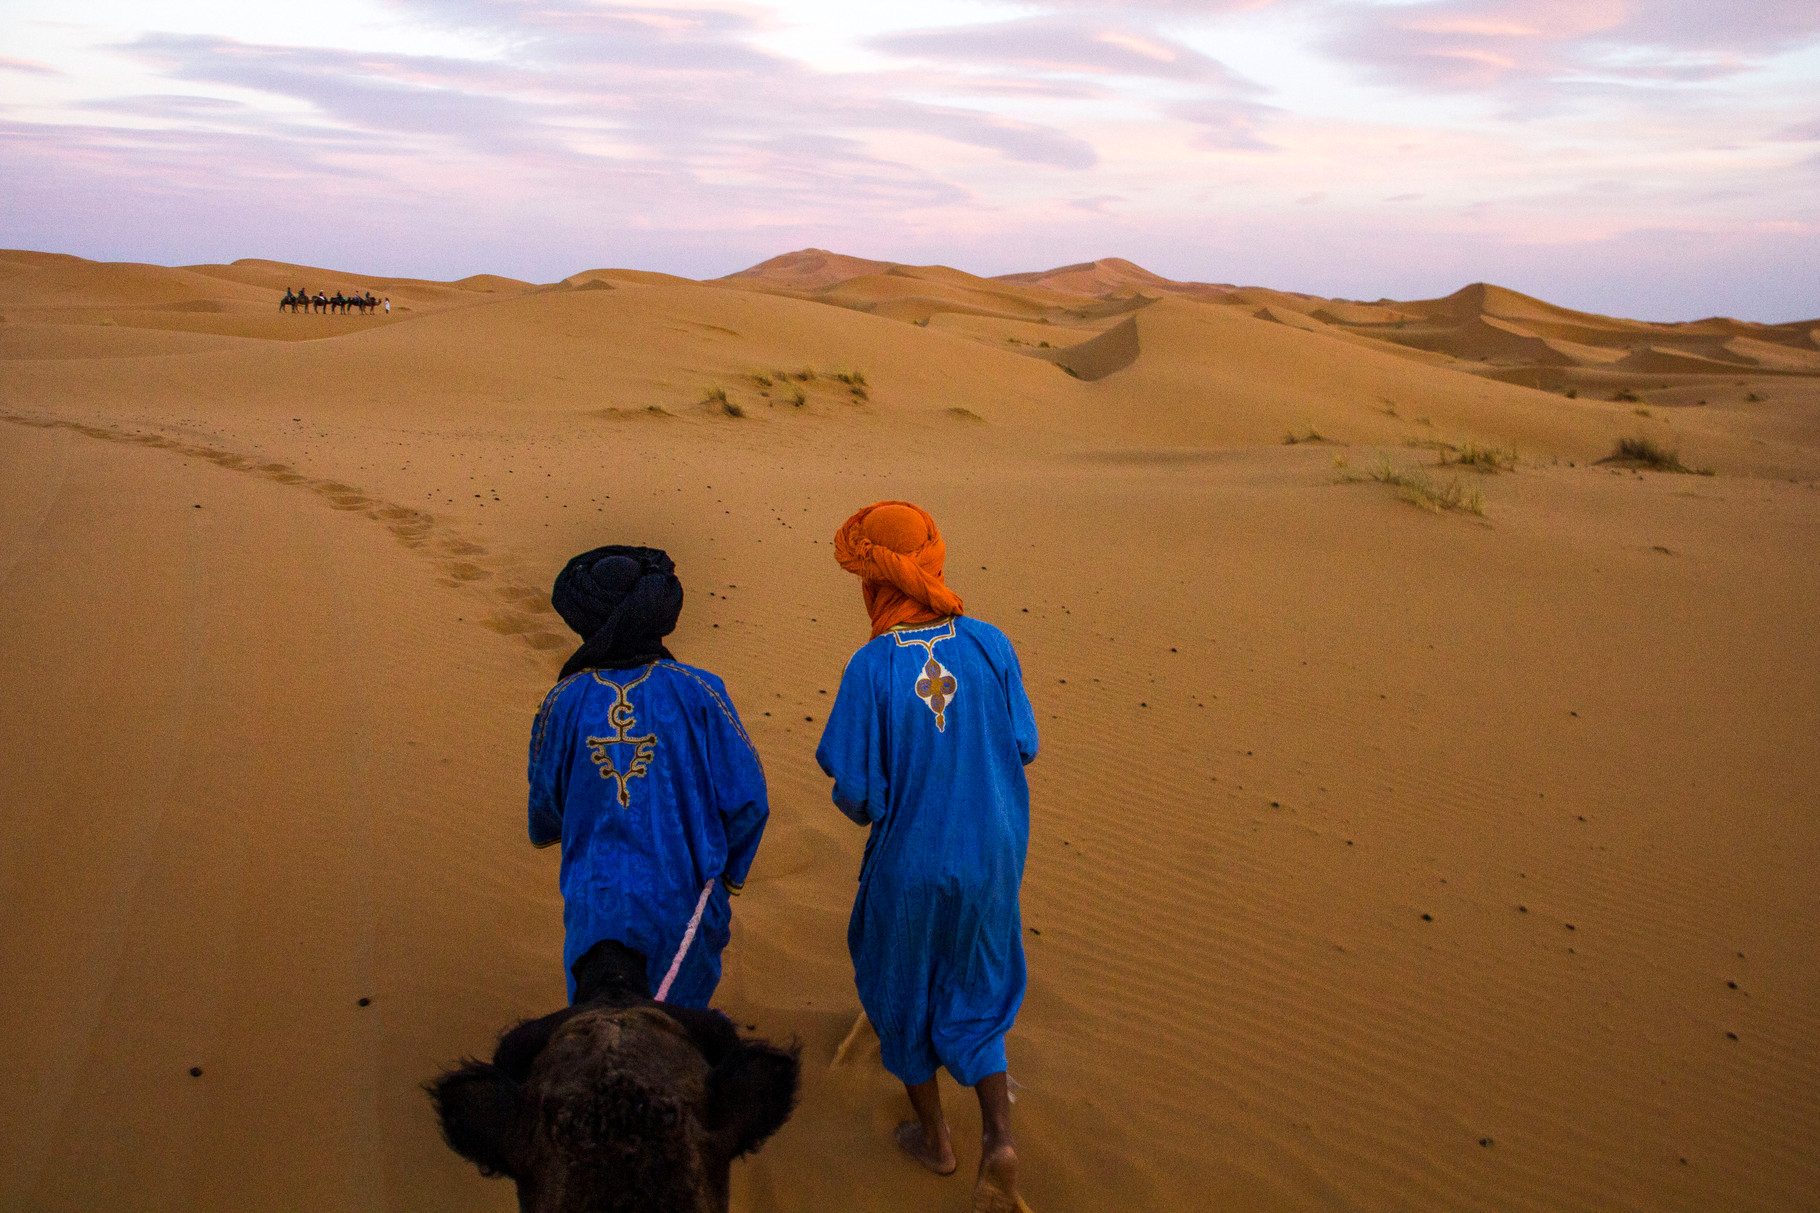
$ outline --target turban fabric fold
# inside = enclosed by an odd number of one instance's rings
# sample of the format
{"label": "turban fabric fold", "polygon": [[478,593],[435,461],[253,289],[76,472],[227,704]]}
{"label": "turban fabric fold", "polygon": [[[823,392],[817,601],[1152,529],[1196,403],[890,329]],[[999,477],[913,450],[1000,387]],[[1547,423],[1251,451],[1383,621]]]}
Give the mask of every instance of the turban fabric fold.
{"label": "turban fabric fold", "polygon": [[625,669],[672,657],[660,641],[675,629],[683,601],[683,590],[666,552],[653,548],[609,544],[574,557],[556,578],[551,598],[552,605],[584,642],[563,666],[562,679],[585,669]]}
{"label": "turban fabric fold", "polygon": [[835,557],[842,568],[859,576],[874,638],[899,625],[931,622],[962,613],[962,600],[943,582],[944,542],[930,514],[908,502],[884,501],[861,509],[837,531],[834,542]]}

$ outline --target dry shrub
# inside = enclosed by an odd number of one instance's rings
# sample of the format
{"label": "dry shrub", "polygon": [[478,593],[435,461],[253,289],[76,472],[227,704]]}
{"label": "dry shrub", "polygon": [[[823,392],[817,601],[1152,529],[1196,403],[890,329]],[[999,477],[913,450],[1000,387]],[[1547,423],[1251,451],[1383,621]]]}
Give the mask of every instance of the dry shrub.
{"label": "dry shrub", "polygon": [[1681,462],[1677,450],[1665,448],[1647,437],[1619,438],[1612,454],[1600,463],[1626,463],[1643,466],[1657,471],[1710,476],[1716,474],[1712,468],[1691,468]]}
{"label": "dry shrub", "polygon": [[[1513,449],[1485,446],[1467,443],[1451,462],[1476,468],[1484,472],[1493,473],[1503,470],[1514,470],[1517,460],[1517,454]],[[1440,462],[1444,464],[1450,462],[1447,453],[1443,451]]]}
{"label": "dry shrub", "polygon": [[[1485,513],[1483,491],[1476,489],[1467,491],[1456,476],[1443,483],[1438,483],[1421,471],[1396,469],[1387,456],[1368,475],[1369,479],[1397,488],[1402,499],[1432,512],[1459,511],[1483,517]],[[1354,476],[1347,479],[1357,480],[1361,478]]]}

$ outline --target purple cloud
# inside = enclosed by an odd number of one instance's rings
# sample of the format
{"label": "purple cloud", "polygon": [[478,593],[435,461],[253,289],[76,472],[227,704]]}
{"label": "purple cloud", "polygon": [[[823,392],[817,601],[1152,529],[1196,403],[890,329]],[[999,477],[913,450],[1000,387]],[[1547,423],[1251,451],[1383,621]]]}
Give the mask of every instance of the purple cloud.
{"label": "purple cloud", "polygon": [[1049,10],[1083,10],[1097,12],[1113,9],[1159,14],[1211,16],[1262,9],[1278,4],[1282,0],[1043,0],[1037,7]]}
{"label": "purple cloud", "polygon": [[981,64],[996,68],[1013,67],[1048,75],[1122,76],[1188,81],[1217,86],[1228,91],[1255,91],[1256,86],[1217,61],[1193,49],[1146,30],[1050,17],[1037,17],[997,23],[892,34],[871,39],[869,45],[885,54],[951,64]]}
{"label": "purple cloud", "polygon": [[173,78],[190,82],[233,86],[307,102],[328,118],[369,130],[447,137],[482,153],[509,154],[548,147],[548,140],[540,137],[534,107],[502,93],[498,86],[509,83],[497,69],[456,60],[366,54],[314,48],[260,46],[217,37],[152,34],[119,48]]}
{"label": "purple cloud", "polygon": [[34,61],[14,58],[0,57],[0,71],[7,71],[22,74],[49,77],[60,77],[66,74],[48,65]]}
{"label": "purple cloud", "polygon": [[1231,100],[1181,102],[1168,107],[1169,115],[1198,127],[1195,141],[1198,146],[1216,151],[1276,151],[1281,149],[1259,136],[1258,129],[1268,118],[1283,112],[1273,107],[1250,102]]}
{"label": "purple cloud", "polygon": [[1625,21],[1618,27],[1619,40],[1637,45],[1737,54],[1768,54],[1792,49],[1820,40],[1820,6],[1798,0],[1724,0],[1718,4],[1708,0],[1649,0],[1631,5]]}
{"label": "purple cloud", "polygon": [[1426,0],[1422,3],[1352,8],[1332,28],[1324,43],[1335,57],[1365,65],[1389,83],[1432,90],[1476,90],[1584,76],[1649,83],[1695,83],[1751,70],[1754,57],[1788,51],[1820,40],[1820,6],[1775,0],[1738,0],[1717,6],[1704,0]]}
{"label": "purple cloud", "polygon": [[1782,129],[1775,134],[1774,138],[1779,141],[1794,142],[1805,142],[1820,141],[1820,118],[1809,121],[1793,124]]}
{"label": "purple cloud", "polygon": [[[1056,129],[980,111],[915,103],[853,91],[840,92],[793,62],[715,40],[695,44],[678,38],[673,27],[592,11],[541,15],[543,36],[524,39],[518,54],[506,62],[482,62],[425,56],[367,54],[335,49],[259,46],[223,38],[158,34],[144,36],[121,49],[176,79],[246,88],[307,102],[328,119],[363,129],[452,141],[484,154],[569,158],[578,131],[675,162],[762,158],[775,133],[842,128],[854,133],[915,132],[994,151],[1009,160],[1068,169],[1089,168],[1097,159],[1088,143]],[[746,28],[718,12],[702,23],[724,33]]]}

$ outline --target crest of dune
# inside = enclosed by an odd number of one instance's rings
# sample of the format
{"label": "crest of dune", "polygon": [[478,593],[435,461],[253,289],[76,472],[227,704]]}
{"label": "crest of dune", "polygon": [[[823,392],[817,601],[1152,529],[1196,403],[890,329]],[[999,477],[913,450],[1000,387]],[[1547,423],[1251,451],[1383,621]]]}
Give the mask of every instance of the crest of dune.
{"label": "crest of dune", "polygon": [[820,249],[805,249],[780,255],[728,276],[721,281],[735,280],[747,285],[760,285],[795,291],[813,291],[864,275],[883,273],[893,268],[894,263],[870,260],[835,253]]}

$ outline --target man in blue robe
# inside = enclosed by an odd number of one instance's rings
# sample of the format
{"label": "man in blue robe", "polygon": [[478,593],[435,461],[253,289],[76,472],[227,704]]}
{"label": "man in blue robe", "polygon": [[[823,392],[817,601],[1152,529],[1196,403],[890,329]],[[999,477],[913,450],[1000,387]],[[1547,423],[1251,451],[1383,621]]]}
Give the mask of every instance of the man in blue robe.
{"label": "man in blue robe", "polygon": [[576,964],[598,944],[613,940],[642,954],[650,989],[674,1005],[705,1008],[720,979],[720,955],[730,937],[730,901],[747,877],[769,813],[761,763],[719,677],[676,661],[660,641],[673,630],[682,606],[682,589],[667,554],[655,549],[614,545],[572,559],[557,579],[551,603],[584,639],[534,719],[529,758],[529,834],[536,846],[562,844],[560,884],[564,899],[564,963],[572,1002],[577,990]]}
{"label": "man in blue robe", "polygon": [[997,628],[961,614],[961,601],[941,582],[943,543],[931,517],[908,502],[884,502],[860,512],[836,536],[836,557],[860,577],[875,635],[849,659],[817,755],[841,811],[870,830],[848,936],[860,1001],[879,1036],[884,1066],[904,1082],[918,1119],[898,1126],[897,1144],[938,1175],[957,1168],[935,1081],[938,1065],[979,1096],[983,1127],[982,1155],[974,1202],[978,1210],[1018,1209],[1005,1042],[1027,982],[1018,897],[1028,841],[1029,797],[1023,768],[1038,752],[1037,730],[1014,649]]}

